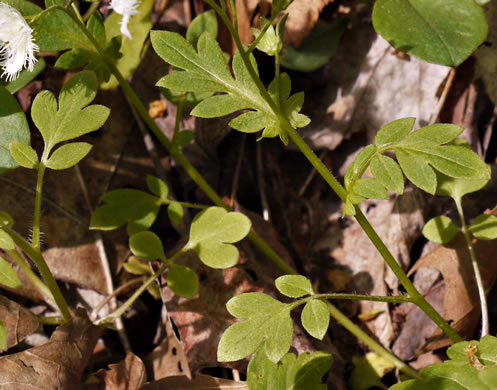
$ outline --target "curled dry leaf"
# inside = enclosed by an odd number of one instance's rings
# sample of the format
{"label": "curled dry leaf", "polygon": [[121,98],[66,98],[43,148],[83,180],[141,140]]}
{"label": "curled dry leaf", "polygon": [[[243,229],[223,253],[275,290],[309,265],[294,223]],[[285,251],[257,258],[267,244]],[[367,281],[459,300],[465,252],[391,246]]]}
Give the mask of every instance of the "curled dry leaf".
{"label": "curled dry leaf", "polygon": [[46,344],[18,353],[6,356],[0,358],[0,388],[11,389],[76,389],[80,383],[82,374],[91,356],[97,340],[101,333],[101,329],[91,324],[85,312],[80,309],[72,320],[66,324],[59,326]]}
{"label": "curled dry leaf", "polygon": [[28,310],[15,302],[0,296],[0,318],[5,327],[7,335],[7,348],[14,346],[20,342],[26,337],[33,333],[37,329],[39,325],[37,318]]}
{"label": "curled dry leaf", "polygon": [[94,376],[99,379],[99,383],[92,384],[86,388],[89,390],[138,390],[146,381],[146,376],[145,367],[142,361],[137,356],[130,352],[129,352],[124,360],[117,364],[113,364],[109,365],[109,370],[99,370]]}

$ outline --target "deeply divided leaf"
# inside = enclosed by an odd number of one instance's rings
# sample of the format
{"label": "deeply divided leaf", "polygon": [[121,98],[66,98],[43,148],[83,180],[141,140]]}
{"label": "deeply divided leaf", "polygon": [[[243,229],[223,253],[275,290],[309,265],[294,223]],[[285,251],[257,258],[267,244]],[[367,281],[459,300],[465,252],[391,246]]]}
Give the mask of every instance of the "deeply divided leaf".
{"label": "deeply divided leaf", "polygon": [[290,314],[290,306],[280,302],[271,297],[261,293],[248,293],[232,298],[227,304],[227,310],[236,317],[246,319],[231,326],[225,331],[219,343],[217,356],[219,361],[234,361],[242,359],[251,354],[264,342],[266,355],[272,362],[276,363],[287,353],[290,348],[293,336],[293,324]]}
{"label": "deeply divided leaf", "polygon": [[196,216],[191,226],[190,233],[190,238],[185,248],[192,249],[196,252],[203,263],[213,268],[225,268],[233,266],[238,262],[239,256],[238,249],[233,244],[243,239],[249,232],[251,227],[251,223],[249,219],[241,213],[233,212],[228,212],[224,209],[220,207],[210,207]]}

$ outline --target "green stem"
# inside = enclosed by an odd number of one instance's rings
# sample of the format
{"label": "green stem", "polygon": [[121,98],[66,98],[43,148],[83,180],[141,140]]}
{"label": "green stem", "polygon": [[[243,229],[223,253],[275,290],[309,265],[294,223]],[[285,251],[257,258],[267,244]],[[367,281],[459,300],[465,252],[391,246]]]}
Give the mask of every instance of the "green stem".
{"label": "green stem", "polygon": [[3,229],[11,236],[16,244],[21,248],[23,252],[31,258],[40,272],[47,286],[50,290],[53,296],[53,298],[62,315],[64,322],[68,322],[72,317],[71,313],[59,287],[40,251],[32,246],[31,244],[11,228],[5,227]]}
{"label": "green stem", "polygon": [[37,289],[44,295],[46,299],[55,302],[53,295],[50,290],[43,282],[33,271],[30,266],[20,255],[16,250],[8,250],[7,252],[12,260],[18,265],[21,270],[30,280]]}
{"label": "green stem", "polygon": [[470,235],[465,220],[464,212],[462,207],[461,198],[454,198],[461,223],[461,229],[465,238],[467,246],[470,256],[479,295],[480,300],[481,312],[481,323],[482,321],[481,337],[487,336],[489,333],[489,323],[488,308],[484,284],[483,281],[474,249]]}
{"label": "green stem", "polygon": [[380,356],[393,363],[398,369],[411,377],[416,379],[421,377],[417,372],[408,365],[384,348],[376,341],[368,335],[358,326],[353,322],[333,305],[328,302],[328,308],[331,315],[334,318],[346,329],[369,348]]}
{"label": "green stem", "polygon": [[209,207],[208,205],[194,204],[195,203],[182,202],[174,200],[170,200],[168,199],[166,200],[160,200],[160,203],[163,204],[168,205],[172,203],[177,203],[186,208],[203,209],[205,209]]}
{"label": "green stem", "polygon": [[38,166],[37,180],[36,187],[35,199],[34,214],[33,225],[32,244],[35,250],[40,250],[41,214],[42,193],[43,185],[43,180],[46,167],[44,163],[46,154],[44,150],[42,158]]}
{"label": "green stem", "polygon": [[311,299],[321,298],[326,299],[354,300],[394,303],[412,303],[413,301],[411,297],[406,295],[398,296],[375,296],[355,294],[333,293],[324,293],[320,294],[311,295]]}

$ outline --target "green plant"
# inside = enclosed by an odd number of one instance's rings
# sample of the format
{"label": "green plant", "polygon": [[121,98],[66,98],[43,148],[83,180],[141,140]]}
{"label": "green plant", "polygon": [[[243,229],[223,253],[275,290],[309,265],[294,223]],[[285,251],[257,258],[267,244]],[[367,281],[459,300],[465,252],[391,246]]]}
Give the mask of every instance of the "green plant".
{"label": "green plant", "polygon": [[[244,111],[229,122],[232,128],[244,133],[261,133],[259,140],[278,136],[286,145],[292,140],[344,203],[344,215],[355,217],[406,290],[406,295],[390,297],[328,293],[320,294],[308,279],[295,273],[251,228],[251,221],[242,214],[231,211],[182,153],[182,147],[191,142],[192,133],[180,129],[181,110],[179,109],[173,139],[168,139],[156,125],[126,80],[140,62],[139,54],[152,24],[134,19],[119,26],[120,17],[112,15],[105,22],[94,6],[83,18],[74,4],[47,0],[43,9],[27,1],[12,2],[33,26],[36,43],[41,51],[65,51],[54,65],[62,69],[86,68],[64,84],[58,99],[49,91],[41,91],[32,104],[31,117],[43,137],[44,147],[41,158],[30,145],[29,128],[24,114],[11,94],[43,69],[42,63],[0,89],[0,128],[10,128],[0,139],[0,172],[20,166],[38,171],[32,242],[27,241],[12,229],[14,221],[6,212],[0,212],[0,246],[50,301],[55,303],[62,315],[61,322],[70,321],[72,314],[40,251],[40,223],[43,180],[46,169],[66,169],[74,166],[90,152],[91,145],[83,142],[64,143],[101,127],[110,113],[105,106],[90,105],[99,90],[119,85],[150,130],[216,206],[210,207],[181,202],[171,198],[166,183],[150,175],[146,181],[151,194],[137,190],[119,189],[104,194],[90,222],[93,229],[112,230],[126,224],[132,256],[124,266],[129,272],[142,276],[141,285],[125,303],[97,323],[107,324],[121,317],[145,290],[157,296],[156,280],[167,270],[167,284],[175,294],[187,298],[196,296],[200,281],[193,270],[179,263],[184,252],[194,251],[205,265],[214,268],[230,268],[238,262],[239,252],[233,244],[247,236],[285,275],[275,280],[277,291],[295,301],[284,303],[264,293],[249,293],[233,297],[226,306],[233,316],[243,320],[229,327],[221,339],[218,350],[218,361],[235,361],[253,354],[248,371],[248,385],[250,389],[325,388],[320,379],[332,364],[331,355],[321,352],[296,356],[289,352],[293,336],[291,311],[302,305],[301,323],[311,336],[322,340],[328,328],[331,315],[362,341],[413,379],[392,387],[401,390],[424,384],[449,389],[452,383],[441,378],[456,366],[463,369],[463,380],[479,381],[486,387],[495,379],[491,358],[495,340],[487,336],[479,342],[466,343],[417,290],[357,206],[368,198],[389,199],[388,190],[403,194],[405,175],[413,184],[431,194],[449,195],[454,199],[461,219],[461,229],[445,217],[438,217],[427,224],[423,234],[435,241],[446,243],[459,231],[464,234],[480,289],[484,336],[487,328],[485,296],[469,233],[482,240],[497,237],[497,219],[483,214],[467,228],[461,204],[462,195],[481,189],[489,180],[491,171],[478,156],[457,139],[463,129],[451,124],[436,124],[413,131],[414,118],[398,119],[379,130],[374,143],[363,149],[348,170],[343,187],[299,136],[297,129],[307,125],[311,119],[300,113],[305,99],[302,92],[293,93],[289,74],[279,72],[286,17],[279,14],[291,4],[292,0],[274,0],[270,18],[261,20],[254,42],[248,47],[242,44],[238,30],[235,3],[230,0],[231,18],[225,1],[204,0],[213,9],[193,20],[184,39],[180,34],[164,31],[151,31],[150,38],[153,49],[175,70],[156,83],[167,97],[181,107],[193,107],[192,115],[204,118],[214,118]],[[480,6],[469,0],[443,8],[437,2],[386,0],[376,2],[373,17],[375,28],[395,46],[429,61],[457,66],[485,39],[487,28]],[[335,299],[366,300],[396,303],[410,302],[419,306],[455,344],[449,351],[450,362],[421,371],[423,378],[365,334],[328,301]],[[183,207],[204,209],[192,220],[187,243],[170,255],[151,228],[162,205],[166,205],[169,217],[175,226],[183,223]],[[275,76],[267,87],[261,81],[253,52],[256,48],[275,58]],[[232,60],[221,49],[216,40],[218,28],[214,11],[225,24],[238,49]],[[0,282],[12,288],[21,288],[17,273],[0,257]],[[142,18],[151,12],[152,1],[144,1],[139,8],[128,10],[127,17],[136,13]],[[418,34],[406,34],[394,21],[409,18]],[[44,282],[31,270],[19,251],[31,258],[42,275]],[[0,349],[6,349],[5,328],[0,320]],[[8,8],[10,17],[17,18],[17,13]],[[160,262],[155,270],[147,262]],[[373,177],[363,177],[369,167]],[[470,31],[462,34],[461,22]],[[434,21],[436,29],[425,27]]]}

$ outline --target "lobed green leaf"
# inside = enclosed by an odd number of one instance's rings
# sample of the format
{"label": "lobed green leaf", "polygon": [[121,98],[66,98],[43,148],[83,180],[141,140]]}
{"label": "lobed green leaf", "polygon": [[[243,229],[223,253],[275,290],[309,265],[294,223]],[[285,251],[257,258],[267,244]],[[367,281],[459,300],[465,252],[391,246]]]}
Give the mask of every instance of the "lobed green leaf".
{"label": "lobed green leaf", "polygon": [[391,122],[386,125],[380,129],[376,135],[375,140],[375,144],[378,146],[383,146],[401,141],[403,139],[410,133],[415,124],[416,118],[409,117],[411,118],[402,118]]}
{"label": "lobed green leaf", "polygon": [[401,169],[397,163],[392,159],[388,157],[383,155],[377,154],[372,158],[370,166],[372,172],[376,180],[380,183],[386,188],[398,194],[402,194],[404,190],[404,177]]}

